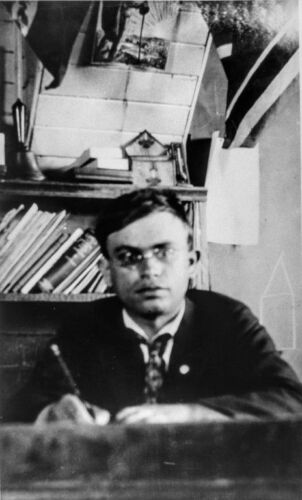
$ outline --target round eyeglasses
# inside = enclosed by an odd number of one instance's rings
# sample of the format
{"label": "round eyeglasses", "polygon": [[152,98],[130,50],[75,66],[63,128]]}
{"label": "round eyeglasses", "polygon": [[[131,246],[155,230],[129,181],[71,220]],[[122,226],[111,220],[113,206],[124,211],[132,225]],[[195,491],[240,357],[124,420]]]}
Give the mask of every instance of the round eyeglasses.
{"label": "round eyeglasses", "polygon": [[114,262],[121,267],[128,268],[132,268],[140,266],[144,261],[148,259],[153,258],[157,261],[164,263],[169,263],[173,261],[178,253],[184,249],[176,248],[166,245],[159,245],[145,251],[130,248],[120,249],[113,257]]}

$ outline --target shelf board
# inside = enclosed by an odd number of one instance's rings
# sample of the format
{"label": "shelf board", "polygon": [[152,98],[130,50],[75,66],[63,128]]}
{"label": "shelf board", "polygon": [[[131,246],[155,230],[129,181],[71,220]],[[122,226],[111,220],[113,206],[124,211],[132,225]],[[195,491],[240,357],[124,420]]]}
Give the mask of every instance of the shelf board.
{"label": "shelf board", "polygon": [[7,293],[0,293],[0,302],[25,302],[23,303],[32,302],[40,302],[63,303],[76,302],[74,303],[90,302],[112,296],[112,294],[88,293],[64,295],[62,294],[40,293],[33,294]]}
{"label": "shelf board", "polygon": [[[83,183],[73,182],[51,181],[48,180],[39,182],[17,179],[0,179],[0,194],[5,196],[48,197],[82,199],[93,199],[97,200],[114,198],[122,194],[129,192],[136,187],[132,185],[118,184]],[[206,202],[206,189],[202,187],[198,187],[187,185],[183,186],[172,187],[182,201],[195,201]]]}

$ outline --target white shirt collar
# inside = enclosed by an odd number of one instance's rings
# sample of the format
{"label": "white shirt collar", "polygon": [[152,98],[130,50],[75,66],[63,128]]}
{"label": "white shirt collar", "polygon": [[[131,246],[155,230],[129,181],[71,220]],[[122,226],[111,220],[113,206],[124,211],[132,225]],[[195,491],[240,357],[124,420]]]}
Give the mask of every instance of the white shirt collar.
{"label": "white shirt collar", "polygon": [[[169,333],[173,337],[174,337],[179,327],[181,321],[183,317],[185,309],[185,300],[183,300],[179,311],[176,316],[159,330],[153,338],[155,339],[159,336],[164,333]],[[125,327],[134,330],[138,334],[145,338],[145,339],[149,340],[148,335],[144,331],[130,316],[124,307],[122,311],[123,320]]]}

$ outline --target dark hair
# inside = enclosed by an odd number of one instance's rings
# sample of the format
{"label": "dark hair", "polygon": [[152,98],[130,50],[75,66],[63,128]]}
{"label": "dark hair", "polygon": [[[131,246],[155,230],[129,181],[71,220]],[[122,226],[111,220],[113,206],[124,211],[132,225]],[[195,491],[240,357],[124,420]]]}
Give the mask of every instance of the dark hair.
{"label": "dark hair", "polygon": [[182,204],[174,192],[168,189],[146,188],[132,191],[110,201],[103,213],[98,218],[95,229],[95,235],[102,249],[104,256],[108,257],[106,244],[108,236],[112,233],[120,230],[135,221],[155,212],[167,212],[171,213],[180,219],[188,228],[188,244],[192,247],[192,230],[185,210]]}

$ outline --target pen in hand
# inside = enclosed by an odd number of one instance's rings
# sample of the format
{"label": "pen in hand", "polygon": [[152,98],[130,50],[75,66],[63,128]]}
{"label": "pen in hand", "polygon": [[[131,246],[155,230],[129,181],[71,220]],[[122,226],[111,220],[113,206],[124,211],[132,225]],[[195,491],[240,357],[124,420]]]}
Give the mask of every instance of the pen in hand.
{"label": "pen in hand", "polygon": [[95,413],[93,407],[87,401],[83,400],[80,391],[64,359],[63,358],[58,345],[54,343],[50,345],[50,348],[55,357],[56,358],[64,376],[69,386],[70,392],[76,396],[77,396],[84,406],[91,417],[95,420]]}

